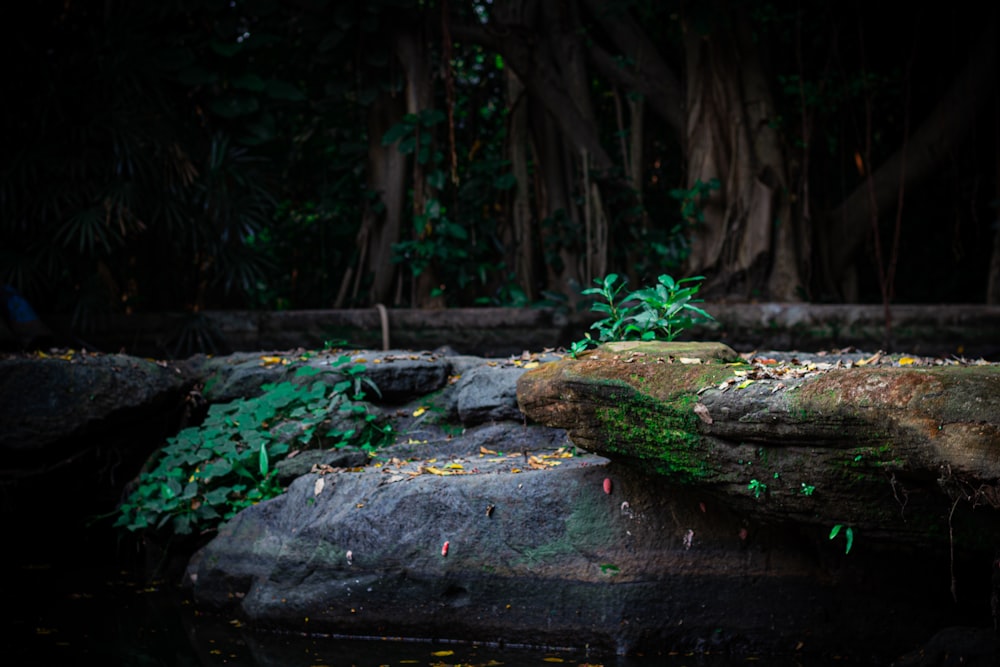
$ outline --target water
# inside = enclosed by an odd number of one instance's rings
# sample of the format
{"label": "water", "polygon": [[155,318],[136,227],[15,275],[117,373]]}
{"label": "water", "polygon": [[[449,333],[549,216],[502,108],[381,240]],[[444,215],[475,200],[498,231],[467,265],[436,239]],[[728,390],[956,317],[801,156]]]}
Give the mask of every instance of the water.
{"label": "water", "polygon": [[127,571],[118,571],[109,563],[91,563],[81,554],[62,553],[63,557],[47,561],[31,558],[11,569],[0,593],[14,615],[3,631],[14,633],[4,641],[6,656],[0,664],[14,666],[83,664],[153,666],[318,667],[492,667],[551,667],[555,665],[619,667],[720,667],[734,665],[775,665],[779,667],[863,664],[833,656],[821,659],[811,658],[668,653],[628,657],[589,654],[583,651],[399,640],[379,638],[353,639],[253,632],[232,618],[205,613],[196,609],[180,589],[165,583],[146,584]]}
{"label": "water", "polygon": [[638,656],[597,655],[580,650],[549,650],[460,643],[437,643],[370,638],[366,640],[254,632],[231,617],[222,617],[198,610],[180,589],[168,582],[147,583],[138,573],[138,552],[118,540],[121,536],[107,526],[73,526],[71,521],[59,521],[59,509],[69,489],[52,486],[49,507],[35,506],[35,513],[4,513],[8,542],[0,552],[0,595],[9,619],[0,625],[0,665],[13,667],[94,664],[107,666],[360,667],[494,667],[537,667],[599,665],[606,667],[727,667],[731,665],[771,665],[778,667],[844,666],[866,664],[833,656],[805,659],[794,656],[732,656],[716,654],[653,654]]}

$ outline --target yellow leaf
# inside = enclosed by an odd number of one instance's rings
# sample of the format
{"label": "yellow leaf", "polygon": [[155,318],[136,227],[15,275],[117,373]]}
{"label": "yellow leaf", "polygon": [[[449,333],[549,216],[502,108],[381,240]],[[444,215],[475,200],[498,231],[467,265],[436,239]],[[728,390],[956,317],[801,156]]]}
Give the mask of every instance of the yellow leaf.
{"label": "yellow leaf", "polygon": [[454,655],[454,651],[450,650],[443,650],[437,651],[431,654],[436,657],[442,657]]}
{"label": "yellow leaf", "polygon": [[465,468],[461,465],[462,464],[457,463],[451,463],[446,466],[447,469],[457,470],[461,470]]}
{"label": "yellow leaf", "polygon": [[426,406],[422,406],[418,408],[412,413],[413,418],[414,417],[418,417],[425,413],[427,411],[427,407]]}
{"label": "yellow leaf", "polygon": [[262,365],[267,366],[282,364],[288,364],[287,360],[277,356],[262,356],[261,359]]}
{"label": "yellow leaf", "polygon": [[561,663],[565,661],[561,658],[557,657],[546,657],[542,659],[545,662],[557,663]]}
{"label": "yellow leaf", "polygon": [[445,476],[453,474],[452,472],[445,471],[433,466],[428,466],[424,468],[428,473],[440,476]]}
{"label": "yellow leaf", "polygon": [[899,365],[903,366],[904,365],[910,365],[914,364],[917,360],[911,357],[901,357],[899,360]]}
{"label": "yellow leaf", "polygon": [[360,357],[356,359],[355,358],[354,363],[362,364],[367,362],[367,358]]}
{"label": "yellow leaf", "polygon": [[377,358],[373,360],[374,365],[375,364],[379,364],[382,363],[382,359],[377,359]]}
{"label": "yellow leaf", "polygon": [[496,455],[497,451],[491,450],[481,445],[480,450],[480,454],[485,455],[489,454],[490,455]]}
{"label": "yellow leaf", "polygon": [[523,368],[528,369],[536,368],[540,364],[536,361],[530,361],[532,362],[525,363],[523,367]]}
{"label": "yellow leaf", "polygon": [[516,474],[517,473],[521,473],[522,471],[521,469],[517,468],[512,468],[511,472]]}
{"label": "yellow leaf", "polygon": [[736,388],[739,389],[743,389],[749,386],[754,383],[754,380],[748,379],[740,383]]}

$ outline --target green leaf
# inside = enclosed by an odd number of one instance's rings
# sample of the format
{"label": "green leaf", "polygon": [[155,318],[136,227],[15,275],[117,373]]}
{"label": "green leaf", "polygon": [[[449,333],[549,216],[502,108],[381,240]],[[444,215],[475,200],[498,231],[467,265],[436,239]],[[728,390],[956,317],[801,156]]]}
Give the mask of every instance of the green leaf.
{"label": "green leaf", "polygon": [[262,92],[265,87],[265,81],[255,74],[245,73],[231,80],[230,84],[234,87],[253,92]]}
{"label": "green leaf", "polygon": [[224,57],[231,57],[241,51],[243,47],[242,43],[238,42],[222,42],[218,40],[211,40],[210,45],[211,49],[216,53]]}
{"label": "green leaf", "polygon": [[270,79],[265,83],[265,91],[268,96],[275,99],[290,101],[303,101],[307,99],[306,95],[302,93],[300,89],[293,84],[285,81]]}
{"label": "green leaf", "polygon": [[845,554],[849,553],[852,547],[854,538],[854,532],[852,527],[847,527],[845,533],[846,543]]}
{"label": "green leaf", "polygon": [[225,118],[234,118],[256,112],[259,108],[259,103],[256,97],[246,94],[237,93],[235,94],[228,94],[213,100],[209,104],[209,108],[215,113]]}
{"label": "green leaf", "polygon": [[261,443],[259,451],[259,469],[261,476],[266,476],[269,471],[269,463],[268,456],[265,444]]}
{"label": "green leaf", "polygon": [[209,71],[199,66],[191,66],[180,70],[177,75],[178,79],[182,84],[190,86],[197,86],[210,85],[216,83],[219,77],[217,73]]}
{"label": "green leaf", "polygon": [[404,137],[412,134],[412,125],[405,122],[401,122],[392,126],[382,137],[382,145],[387,146],[391,145],[400,139]]}
{"label": "green leaf", "polygon": [[834,525],[829,534],[829,539],[834,539],[838,535],[842,528],[842,524]]}

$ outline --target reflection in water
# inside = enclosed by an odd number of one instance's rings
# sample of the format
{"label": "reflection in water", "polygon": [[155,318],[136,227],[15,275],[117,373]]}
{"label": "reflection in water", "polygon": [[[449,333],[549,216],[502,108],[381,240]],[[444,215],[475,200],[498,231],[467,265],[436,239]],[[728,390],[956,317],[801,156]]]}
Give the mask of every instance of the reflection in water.
{"label": "reflection in water", "polygon": [[759,664],[785,667],[833,664],[844,666],[854,664],[841,658],[821,662],[793,657],[733,656],[705,654],[669,654],[624,657],[588,654],[582,651],[530,649],[454,643],[392,640],[375,638],[364,640],[252,632],[236,620],[196,611],[181,591],[167,584],[142,585],[124,573],[109,573],[101,569],[29,564],[20,566],[4,585],[4,599],[17,613],[5,630],[13,632],[2,663],[13,665],[69,665],[82,664],[163,666],[226,665],[237,667],[377,667],[381,666],[472,667],[527,667],[599,665],[606,667],[716,667]]}

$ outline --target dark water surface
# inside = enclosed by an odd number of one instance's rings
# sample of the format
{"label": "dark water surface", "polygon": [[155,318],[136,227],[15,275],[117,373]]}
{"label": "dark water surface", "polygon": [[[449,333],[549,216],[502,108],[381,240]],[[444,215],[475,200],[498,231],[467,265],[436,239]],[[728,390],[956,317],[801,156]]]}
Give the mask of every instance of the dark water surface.
{"label": "dark water surface", "polygon": [[5,625],[2,665],[88,665],[286,667],[382,667],[493,667],[551,667],[555,665],[621,667],[657,667],[753,665],[774,665],[781,667],[817,665],[860,665],[865,663],[838,656],[816,657],[664,653],[657,655],[629,656],[599,655],[584,651],[385,639],[352,639],[272,634],[251,631],[234,619],[197,611],[180,589],[166,583],[145,584],[129,573],[104,564],[88,562],[85,543],[77,554],[62,552],[61,557],[47,560],[30,557],[7,569],[0,592],[12,617]]}

